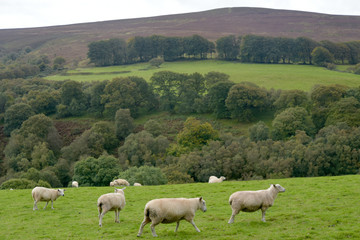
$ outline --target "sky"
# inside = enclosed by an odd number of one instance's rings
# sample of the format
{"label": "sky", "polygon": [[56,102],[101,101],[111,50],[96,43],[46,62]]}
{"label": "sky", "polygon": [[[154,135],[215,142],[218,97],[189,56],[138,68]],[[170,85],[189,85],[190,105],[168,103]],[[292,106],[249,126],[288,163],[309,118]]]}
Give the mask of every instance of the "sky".
{"label": "sky", "polygon": [[103,21],[147,17],[172,14],[195,12],[228,7],[256,7],[276,9],[295,10],[340,15],[353,15],[360,16],[360,5],[359,0],[0,0],[0,29],[22,28],[64,25],[79,23]]}

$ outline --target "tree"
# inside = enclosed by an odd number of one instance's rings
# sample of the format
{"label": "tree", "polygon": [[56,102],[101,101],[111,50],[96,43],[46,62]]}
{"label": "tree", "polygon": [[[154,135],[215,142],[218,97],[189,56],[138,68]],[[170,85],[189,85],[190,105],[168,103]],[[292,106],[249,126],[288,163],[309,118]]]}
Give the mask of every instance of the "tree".
{"label": "tree", "polygon": [[53,69],[56,70],[61,70],[63,69],[66,62],[66,60],[62,57],[56,57],[53,61]]}
{"label": "tree", "polygon": [[273,104],[278,112],[280,112],[285,109],[291,107],[297,107],[297,106],[306,108],[308,106],[309,102],[308,94],[305,92],[301,90],[282,90],[279,96]]}
{"label": "tree", "polygon": [[150,66],[152,66],[157,68],[161,67],[159,66],[164,63],[164,60],[162,58],[156,57],[158,58],[152,58],[149,62]]}
{"label": "tree", "polygon": [[227,60],[236,60],[238,56],[240,51],[240,46],[239,41],[234,35],[230,35],[228,36],[222,37],[217,40],[216,41],[216,49],[220,58]]}
{"label": "tree", "polygon": [[260,121],[258,123],[249,128],[250,139],[256,142],[265,140],[269,139],[270,135],[270,132],[269,127],[266,126],[264,122]]}
{"label": "tree", "polygon": [[347,124],[349,126],[353,126],[357,127],[360,126],[360,103],[356,98],[352,97],[346,97],[348,98],[343,98],[336,102],[331,105],[329,111],[325,124],[325,126],[334,125],[337,123],[343,122]]}
{"label": "tree", "polygon": [[28,119],[31,116],[35,114],[33,110],[30,105],[22,103],[18,103],[18,104],[11,105],[5,112],[4,117],[4,132],[8,137],[12,131],[20,127],[24,121]]}
{"label": "tree", "polygon": [[319,45],[317,42],[311,39],[304,37],[298,37],[297,39],[296,37],[295,43],[297,47],[297,54],[296,54],[300,60],[302,60],[304,64],[307,63],[312,64],[312,56],[311,54],[314,49],[315,48]]}
{"label": "tree", "polygon": [[314,131],[315,127],[308,113],[304,108],[300,107],[294,107],[292,108],[288,108],[286,109],[275,117],[272,124],[273,126],[273,134],[274,138],[279,139],[285,139],[295,135],[296,131],[299,130],[305,131],[309,136],[314,135]]}
{"label": "tree", "polygon": [[116,112],[115,119],[115,129],[116,135],[119,140],[123,140],[132,132],[134,128],[134,124],[133,119],[130,114],[130,110],[128,109],[120,109]]}
{"label": "tree", "polygon": [[212,109],[215,116],[219,119],[230,118],[231,114],[226,105],[226,100],[228,96],[229,92],[229,91],[234,84],[235,83],[233,83],[229,81],[221,81],[211,85],[211,86],[208,91],[207,97],[208,101],[209,109]]}
{"label": "tree", "polygon": [[313,50],[311,54],[313,61],[314,64],[320,66],[325,66],[330,63],[332,63],[334,62],[334,58],[333,54],[330,53],[328,49],[325,48],[320,46],[321,47],[317,47]]}
{"label": "tree", "polygon": [[123,172],[119,172],[118,178],[122,178],[128,180],[130,184],[134,184],[136,182],[140,183],[143,185],[162,185],[167,183],[167,180],[165,176],[162,172],[160,168],[158,168],[150,166],[143,166],[139,167],[132,167]]}
{"label": "tree", "polygon": [[232,86],[229,91],[228,96],[225,102],[227,107],[231,113],[231,117],[240,121],[250,121],[254,118],[254,114],[259,111],[260,111],[266,106],[267,102],[267,90],[263,89],[252,83],[244,82],[243,83],[237,84]]}

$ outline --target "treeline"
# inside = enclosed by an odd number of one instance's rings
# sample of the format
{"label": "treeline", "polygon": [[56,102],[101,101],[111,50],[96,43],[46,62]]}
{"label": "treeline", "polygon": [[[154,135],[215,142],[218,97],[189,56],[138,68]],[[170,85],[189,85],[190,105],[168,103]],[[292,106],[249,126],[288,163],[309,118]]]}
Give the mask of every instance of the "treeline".
{"label": "treeline", "polygon": [[149,37],[134,37],[127,41],[120,39],[112,39],[93,42],[88,45],[88,56],[91,62],[98,66],[104,66],[130,64],[140,62],[145,62],[158,57],[162,58],[166,61],[173,61],[188,58],[206,59],[216,53],[217,58],[232,61],[237,60],[250,63],[294,63],[313,64],[313,58],[320,59],[321,64],[324,62],[329,63],[352,64],[356,64],[360,62],[360,41],[336,43],[326,40],[318,42],[306,37],[291,38],[279,37],[269,37],[253,35],[247,35],[238,37],[231,35],[219,38],[214,43],[198,35],[194,35],[190,37],[167,37],[154,35]]}
{"label": "treeline", "polygon": [[[106,185],[115,177],[126,172],[146,171],[155,175],[163,174],[170,183],[181,182],[206,181],[210,175],[224,175],[229,179],[249,179],[258,178],[320,176],[358,173],[360,165],[359,139],[360,135],[360,88],[351,88],[340,85],[317,85],[309,92],[298,90],[268,90],[251,83],[245,82],[236,84],[230,81],[228,75],[217,72],[185,74],[164,71],[155,73],[147,83],[143,78],[134,77],[116,78],[110,81],[84,83],[72,81],[55,82],[37,79],[30,80],[18,79],[0,81],[0,114],[3,118],[3,130],[7,137],[1,138],[0,147],[3,153],[0,157],[0,183],[12,179],[24,179],[35,182],[44,181],[53,187],[66,186],[72,179],[77,180],[82,179],[81,184],[95,186]],[[248,136],[235,136],[230,132],[226,133],[217,125],[190,118],[175,125],[172,116],[162,122],[150,120],[140,127],[135,125],[134,118],[158,111],[183,114],[200,113],[212,114],[219,119],[230,118],[242,121],[256,121],[258,115],[265,110],[275,112],[271,128],[260,121],[249,129]],[[80,135],[75,139],[70,141],[62,138],[59,132],[61,128],[56,128],[53,116],[61,119],[72,116],[80,116],[92,114],[103,119],[82,130],[78,129],[71,129],[72,134],[80,131]],[[139,170],[143,166],[154,167]],[[157,176],[163,182],[163,177]],[[143,174],[134,174],[139,177]]]}

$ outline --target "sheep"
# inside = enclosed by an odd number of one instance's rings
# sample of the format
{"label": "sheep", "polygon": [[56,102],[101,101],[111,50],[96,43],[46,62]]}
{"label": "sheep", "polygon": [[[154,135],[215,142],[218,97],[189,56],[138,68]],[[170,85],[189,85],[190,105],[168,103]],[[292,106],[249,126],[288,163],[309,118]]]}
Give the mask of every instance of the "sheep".
{"label": "sheep", "polygon": [[45,210],[47,206],[49,201],[51,201],[51,209],[55,209],[53,207],[53,201],[57,201],[55,200],[60,196],[64,196],[64,193],[65,189],[60,189],[54,190],[56,189],[51,189],[43,187],[35,187],[32,191],[32,198],[34,199],[34,203],[33,210],[38,210],[37,206],[37,202],[42,201],[46,201],[46,204],[44,208]]}
{"label": "sheep", "polygon": [[265,213],[268,208],[272,206],[276,197],[279,192],[285,192],[285,188],[284,188],[278,184],[272,184],[269,188],[265,190],[251,191],[239,191],[234,193],[230,196],[229,200],[232,210],[232,214],[230,220],[227,222],[230,224],[234,222],[235,215],[237,215],[240,211],[247,212],[253,212],[261,209],[262,213],[262,221],[265,222]]}
{"label": "sheep", "polygon": [[143,186],[139,183],[134,183],[133,187],[134,186]]}
{"label": "sheep", "polygon": [[115,180],[111,182],[110,181],[110,186],[130,186],[129,182],[127,180],[123,179],[117,179]]}
{"label": "sheep", "polygon": [[219,178],[218,178],[215,176],[210,176],[209,179],[209,183],[219,183],[224,182],[222,181],[227,179],[223,176],[222,176]]}
{"label": "sheep", "polygon": [[99,215],[99,225],[101,228],[102,224],[102,220],[104,215],[109,211],[115,211],[115,222],[118,223],[120,222],[119,217],[119,213],[125,206],[126,203],[125,200],[124,190],[127,188],[123,187],[125,188],[119,189],[115,188],[115,193],[110,193],[101,195],[98,199],[97,203]]}
{"label": "sheep", "polygon": [[152,236],[157,237],[155,230],[155,226],[161,223],[170,223],[177,222],[176,226],[175,231],[176,232],[179,226],[180,220],[184,219],[193,225],[196,231],[200,232],[194,222],[195,210],[201,209],[204,213],[207,209],[205,200],[204,201],[202,197],[198,198],[169,198],[155,199],[150,201],[145,205],[144,214],[144,219],[140,226],[140,228],[137,236],[140,237],[143,231],[144,226],[148,223],[152,222],[151,226]]}
{"label": "sheep", "polygon": [[72,181],[72,187],[74,187],[78,188],[78,182],[76,181]]}

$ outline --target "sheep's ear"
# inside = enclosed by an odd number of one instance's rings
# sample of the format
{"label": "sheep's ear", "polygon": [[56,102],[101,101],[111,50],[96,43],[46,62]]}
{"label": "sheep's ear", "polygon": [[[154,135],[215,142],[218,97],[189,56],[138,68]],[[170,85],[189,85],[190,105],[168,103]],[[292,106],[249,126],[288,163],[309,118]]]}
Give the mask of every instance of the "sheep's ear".
{"label": "sheep's ear", "polygon": [[202,197],[201,198],[200,196],[199,201],[202,201]]}
{"label": "sheep's ear", "polygon": [[120,190],[125,190],[127,188],[125,187]]}

